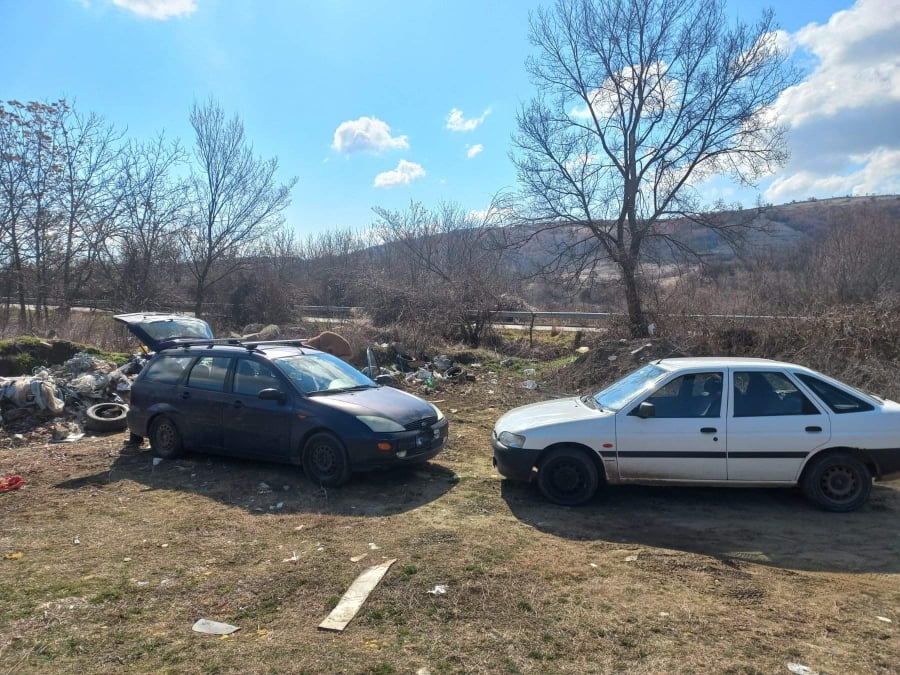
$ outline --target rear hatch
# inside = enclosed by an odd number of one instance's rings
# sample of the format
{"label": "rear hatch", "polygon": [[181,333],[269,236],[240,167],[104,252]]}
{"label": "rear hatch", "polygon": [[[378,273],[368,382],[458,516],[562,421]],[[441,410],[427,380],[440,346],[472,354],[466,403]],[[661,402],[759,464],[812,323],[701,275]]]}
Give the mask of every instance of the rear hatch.
{"label": "rear hatch", "polygon": [[126,325],[130,332],[134,335],[150,350],[155,351],[177,344],[179,340],[190,339],[215,339],[209,324],[198,318],[169,313],[153,312],[114,315],[114,319]]}

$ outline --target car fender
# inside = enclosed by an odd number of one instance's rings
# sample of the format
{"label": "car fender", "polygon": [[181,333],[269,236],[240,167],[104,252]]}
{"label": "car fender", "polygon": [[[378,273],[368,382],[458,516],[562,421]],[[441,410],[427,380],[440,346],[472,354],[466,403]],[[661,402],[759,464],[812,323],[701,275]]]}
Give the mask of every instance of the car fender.
{"label": "car fender", "polygon": [[[840,452],[850,454],[866,464],[875,478],[880,478],[883,473],[879,464],[866,449],[837,446],[828,446],[830,447],[815,450],[808,455],[802,464],[798,473],[795,478],[795,482],[799,483],[806,470],[819,458],[827,454],[835,452]],[[898,455],[900,455],[900,450],[898,450]]]}

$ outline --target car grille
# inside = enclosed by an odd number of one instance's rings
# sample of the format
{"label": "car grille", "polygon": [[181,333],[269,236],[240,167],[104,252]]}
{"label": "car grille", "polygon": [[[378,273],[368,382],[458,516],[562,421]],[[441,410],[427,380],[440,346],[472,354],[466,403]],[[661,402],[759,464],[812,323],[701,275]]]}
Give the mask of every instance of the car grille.
{"label": "car grille", "polygon": [[437,416],[430,416],[405,425],[405,429],[411,431],[420,430],[425,429],[431,426],[437,422]]}

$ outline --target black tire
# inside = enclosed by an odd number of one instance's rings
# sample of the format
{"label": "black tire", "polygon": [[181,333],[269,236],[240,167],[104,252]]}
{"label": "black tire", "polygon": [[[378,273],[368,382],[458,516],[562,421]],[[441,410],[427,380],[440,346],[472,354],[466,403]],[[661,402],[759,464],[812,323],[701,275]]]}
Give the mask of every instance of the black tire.
{"label": "black tire", "polygon": [[100,403],[90,406],[85,412],[85,429],[100,432],[107,432],[122,431],[127,427],[126,416],[128,409],[126,405],[115,403]]}
{"label": "black tire", "polygon": [[302,462],[304,470],[309,480],[318,485],[329,487],[338,487],[344,484],[349,480],[351,473],[349,458],[345,449],[338,439],[327,433],[318,433],[311,436],[304,447]]}
{"label": "black tire", "polygon": [[872,487],[872,475],[868,467],[856,457],[844,452],[833,452],[812,460],[812,464],[806,469],[801,480],[801,487],[805,497],[816,506],[824,510],[834,512],[848,512],[860,508],[869,498]]}
{"label": "black tire", "polygon": [[543,495],[550,501],[562,505],[572,506],[585,503],[595,495],[600,481],[598,470],[591,458],[582,450],[575,448],[560,447],[547,453],[538,464],[538,486]]}
{"label": "black tire", "polygon": [[149,433],[150,446],[153,452],[158,456],[165,459],[173,459],[178,457],[184,453],[183,439],[174,422],[163,414],[153,419],[150,426]]}

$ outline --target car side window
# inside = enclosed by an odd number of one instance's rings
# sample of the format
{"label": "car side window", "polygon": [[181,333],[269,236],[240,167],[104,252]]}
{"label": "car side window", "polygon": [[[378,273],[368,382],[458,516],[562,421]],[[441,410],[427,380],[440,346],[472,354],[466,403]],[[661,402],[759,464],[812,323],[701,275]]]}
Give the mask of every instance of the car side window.
{"label": "car side window", "polygon": [[734,373],[734,417],[753,417],[799,415],[816,415],[821,413],[815,406],[784,374],[777,372],[744,371]]}
{"label": "car side window", "polygon": [[226,357],[201,357],[195,364],[191,370],[188,379],[187,385],[190,387],[214,391],[224,391],[226,378],[231,359]]}
{"label": "car side window", "polygon": [[143,379],[149,382],[155,382],[165,384],[175,384],[180,380],[185,369],[191,361],[191,357],[182,357],[162,356],[149,365]]}
{"label": "car side window", "polygon": [[793,373],[807,386],[836,414],[870,411],[875,408],[871,404],[852,395],[827,382],[803,373]]}
{"label": "car side window", "polygon": [[708,373],[692,373],[678,377],[664,385],[645,401],[654,404],[656,418],[699,418],[720,416],[723,376],[723,372],[710,372]]}
{"label": "car side window", "polygon": [[267,364],[247,359],[239,359],[236,365],[233,388],[234,393],[239,394],[256,396],[261,390],[271,388],[279,388],[279,382],[273,368]]}

